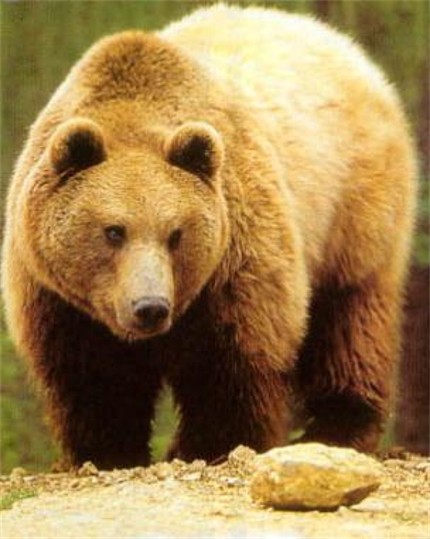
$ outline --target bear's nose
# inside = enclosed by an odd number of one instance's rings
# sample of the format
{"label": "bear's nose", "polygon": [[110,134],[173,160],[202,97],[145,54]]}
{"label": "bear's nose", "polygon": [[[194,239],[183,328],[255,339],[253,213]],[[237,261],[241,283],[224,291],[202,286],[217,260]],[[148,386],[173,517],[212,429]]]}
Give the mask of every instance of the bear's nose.
{"label": "bear's nose", "polygon": [[133,303],[133,312],[137,323],[141,329],[149,331],[155,330],[161,326],[163,322],[165,322],[169,315],[170,311],[170,304],[168,300],[163,297],[155,297],[144,297]]}

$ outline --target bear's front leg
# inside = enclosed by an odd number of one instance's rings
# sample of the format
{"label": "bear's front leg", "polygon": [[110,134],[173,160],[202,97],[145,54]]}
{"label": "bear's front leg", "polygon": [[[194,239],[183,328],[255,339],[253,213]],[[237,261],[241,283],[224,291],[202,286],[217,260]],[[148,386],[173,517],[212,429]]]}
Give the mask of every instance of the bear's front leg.
{"label": "bear's front leg", "polygon": [[150,344],[129,344],[114,337],[108,329],[67,304],[54,294],[41,288],[27,304],[22,314],[25,325],[27,356],[44,390],[50,421],[65,454],[66,461],[77,467],[86,461],[92,461],[98,468],[107,469],[149,464],[149,441],[155,400],[161,383],[159,367],[151,355]]}
{"label": "bear's front leg", "polygon": [[[287,233],[290,229],[286,227],[282,237],[277,237],[278,251],[263,241],[266,232],[259,221],[260,229],[249,233],[258,256],[252,251],[247,254],[246,261],[232,277],[232,266],[228,266],[219,274],[231,276],[226,280],[221,279],[205,289],[198,299],[178,322],[171,332],[170,358],[168,362],[167,377],[172,386],[181,414],[180,424],[170,455],[189,460],[200,458],[211,461],[227,456],[228,452],[241,443],[261,452],[286,443],[289,424],[289,390],[286,380],[294,368],[298,350],[306,328],[308,288],[303,256],[297,247],[298,242]],[[272,227],[271,233],[279,234],[281,229]],[[257,238],[263,228],[263,238]],[[246,249],[242,246],[240,252],[244,255]]]}
{"label": "bear's front leg", "polygon": [[373,275],[359,285],[353,285],[342,288],[326,287],[317,293],[312,304],[310,329],[299,362],[299,383],[304,393],[311,421],[302,441],[321,441],[332,445],[351,446],[364,451],[376,450],[388,411],[395,367],[399,346],[400,322],[400,287],[387,275]]}
{"label": "bear's front leg", "polygon": [[233,448],[242,444],[261,452],[275,446],[282,445],[286,442],[288,430],[288,401],[286,387],[280,373],[264,366],[259,367],[250,365],[245,358],[233,355],[227,350],[222,351],[208,341],[204,351],[200,348],[199,353],[193,359],[189,358],[185,366],[182,356],[176,357],[181,363],[181,368],[171,372],[169,378],[180,413],[180,424],[168,454],[168,459],[177,458],[187,461],[202,459],[211,462],[223,460]]}
{"label": "bear's front leg", "polygon": [[[287,439],[289,423],[289,392],[285,380],[285,372],[289,367],[282,368],[275,360],[275,345],[280,346],[280,335],[264,330],[256,311],[247,317],[242,309],[242,319],[230,324],[222,324],[212,313],[219,313],[214,303],[203,297],[178,323],[171,333],[171,356],[168,361],[167,376],[180,411],[180,424],[169,454],[170,458],[177,457],[188,461],[198,458],[211,462],[224,458],[238,445],[243,444],[261,452],[278,445],[283,445]],[[267,324],[270,329],[274,328],[274,324]],[[282,337],[289,334],[287,328]],[[240,306],[237,301],[233,307]]]}

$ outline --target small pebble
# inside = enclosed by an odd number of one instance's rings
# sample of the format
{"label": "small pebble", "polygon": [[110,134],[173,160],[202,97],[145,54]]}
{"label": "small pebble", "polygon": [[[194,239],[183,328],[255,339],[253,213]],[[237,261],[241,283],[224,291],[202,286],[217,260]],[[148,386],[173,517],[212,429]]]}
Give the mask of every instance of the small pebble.
{"label": "small pebble", "polygon": [[170,464],[166,462],[161,462],[154,465],[152,470],[154,474],[159,480],[163,480],[167,478],[173,474]]}
{"label": "small pebble", "polygon": [[387,512],[387,507],[383,502],[374,500],[365,500],[362,502],[352,507],[351,506],[351,510],[359,512],[376,513],[380,513]]}
{"label": "small pebble", "polygon": [[415,464],[415,469],[420,470],[418,471],[423,471],[425,472],[430,471],[430,462],[420,462]]}
{"label": "small pebble", "polygon": [[193,472],[202,471],[206,466],[207,465],[205,461],[200,459],[196,459],[188,465],[188,471]]}
{"label": "small pebble", "polygon": [[16,467],[11,471],[10,478],[11,482],[15,484],[19,484],[23,482],[24,482],[24,478],[27,473],[27,472],[24,468],[20,467]]}
{"label": "small pebble", "polygon": [[242,445],[238,445],[234,450],[230,452],[228,456],[228,460],[229,464],[240,464],[247,463],[254,460],[256,456],[256,452],[252,449]]}
{"label": "small pebble", "polygon": [[407,470],[416,470],[417,468],[417,463],[413,461],[405,461],[403,464],[403,468]]}
{"label": "small pebble", "polygon": [[95,476],[99,473],[97,468],[92,462],[88,461],[87,460],[77,471],[77,475],[80,477],[86,477]]}
{"label": "small pebble", "polygon": [[233,487],[234,486],[243,486],[245,483],[246,482],[241,479],[233,477],[229,477],[225,479],[225,483],[229,486]]}
{"label": "small pebble", "polygon": [[398,459],[391,458],[384,461],[383,464],[385,466],[388,468],[394,468],[403,467],[404,461],[399,459]]}
{"label": "small pebble", "polygon": [[186,481],[197,481],[201,480],[202,476],[202,473],[200,472],[194,472],[186,474],[185,474],[181,476],[181,480]]}

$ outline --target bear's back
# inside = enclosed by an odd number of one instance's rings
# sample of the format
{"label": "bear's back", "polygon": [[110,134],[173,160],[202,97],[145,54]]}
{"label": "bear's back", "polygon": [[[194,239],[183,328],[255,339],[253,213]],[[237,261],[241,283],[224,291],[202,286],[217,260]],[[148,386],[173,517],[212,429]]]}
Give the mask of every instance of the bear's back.
{"label": "bear's back", "polygon": [[350,85],[353,92],[368,91],[369,86],[375,91],[384,93],[384,97],[394,99],[394,93],[377,67],[373,65],[351,39],[312,17],[292,14],[281,11],[256,7],[244,8],[220,4],[199,10],[180,21],[172,24],[160,32],[161,36],[181,45],[211,68],[228,83],[233,84],[247,97],[261,101],[263,97],[265,105],[276,104],[280,97],[280,84],[288,93],[288,98],[293,100],[295,105],[305,104],[304,96],[315,96],[316,82],[320,100],[338,97],[350,93],[344,85]]}

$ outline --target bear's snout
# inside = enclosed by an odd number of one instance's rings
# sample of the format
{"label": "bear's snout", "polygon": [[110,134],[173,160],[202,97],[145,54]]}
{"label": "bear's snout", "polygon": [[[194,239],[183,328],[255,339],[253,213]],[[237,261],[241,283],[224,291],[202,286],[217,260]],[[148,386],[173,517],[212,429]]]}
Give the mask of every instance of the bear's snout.
{"label": "bear's snout", "polygon": [[115,327],[125,334],[127,339],[145,339],[168,331],[171,327],[175,303],[174,299],[175,295],[173,275],[171,262],[167,254],[156,245],[146,245],[142,248],[133,248],[127,252],[118,270],[119,278],[117,285],[117,294],[114,298],[114,308],[116,319]]}
{"label": "bear's snout", "polygon": [[166,329],[166,325],[168,321],[171,309],[170,303],[166,298],[158,296],[153,297],[149,296],[145,296],[134,302],[132,307],[136,325],[144,331],[153,332]]}

